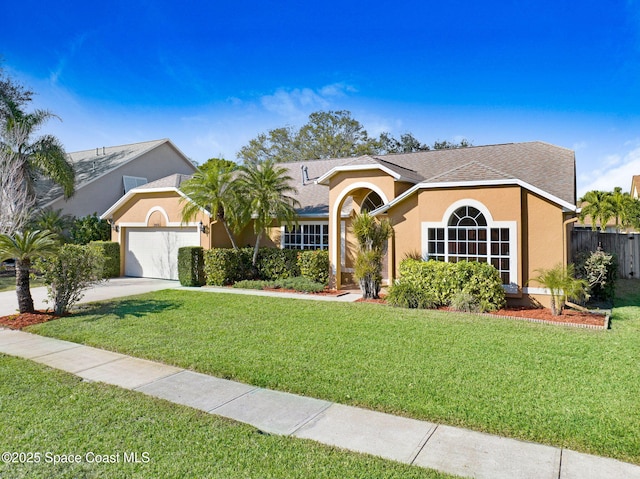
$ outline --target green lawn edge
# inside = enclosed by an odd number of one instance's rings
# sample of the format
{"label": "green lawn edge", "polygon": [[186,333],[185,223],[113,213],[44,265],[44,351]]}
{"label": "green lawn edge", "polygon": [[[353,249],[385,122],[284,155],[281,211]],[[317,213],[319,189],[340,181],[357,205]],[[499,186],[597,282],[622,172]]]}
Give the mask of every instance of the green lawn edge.
{"label": "green lawn edge", "polygon": [[33,332],[125,353],[259,386],[386,412],[640,463],[640,417],[637,413],[640,400],[640,295],[637,282],[621,282],[621,295],[612,316],[613,330],[599,331],[529,323],[471,315],[396,309],[378,305],[307,301],[303,300],[170,290],[91,305],[78,315],[29,328]]}

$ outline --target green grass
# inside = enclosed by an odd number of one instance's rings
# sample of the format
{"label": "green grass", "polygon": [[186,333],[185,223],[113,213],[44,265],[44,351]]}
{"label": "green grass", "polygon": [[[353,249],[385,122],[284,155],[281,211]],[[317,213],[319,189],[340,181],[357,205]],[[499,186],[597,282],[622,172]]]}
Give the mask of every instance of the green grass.
{"label": "green grass", "polygon": [[614,312],[612,331],[598,331],[452,313],[396,309],[373,304],[349,304],[168,290],[91,306],[79,315],[32,327],[31,331],[114,350],[260,386],[388,412],[603,455],[640,464],[640,284],[625,281],[621,286],[624,298]]}
{"label": "green grass", "polygon": [[[39,464],[13,464],[0,461],[0,477],[5,478],[142,478],[302,478],[419,478],[444,479],[452,476],[321,445],[310,441],[261,434],[254,428],[171,403],[103,384],[84,382],[76,377],[23,360],[0,355],[0,447],[2,452],[41,453]],[[78,464],[54,464],[44,462],[55,455],[80,455],[82,462]],[[120,456],[116,464],[88,463],[86,453]],[[136,464],[124,462],[124,454],[138,453],[139,461],[148,456],[149,461]]]}
{"label": "green grass", "polygon": [[[15,276],[0,276],[0,292],[7,291],[11,291],[16,289],[16,281]],[[43,281],[39,278],[35,278],[30,281],[31,287],[38,287],[44,285]]]}

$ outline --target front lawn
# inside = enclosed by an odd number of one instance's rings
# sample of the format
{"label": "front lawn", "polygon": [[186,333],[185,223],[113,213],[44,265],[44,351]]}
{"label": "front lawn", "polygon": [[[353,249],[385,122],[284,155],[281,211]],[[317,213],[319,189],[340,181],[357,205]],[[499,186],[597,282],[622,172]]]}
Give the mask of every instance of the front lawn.
{"label": "front lawn", "polygon": [[[47,479],[108,477],[113,478],[271,478],[417,478],[446,479],[452,476],[359,454],[342,451],[309,441],[261,434],[254,428],[188,408],[103,384],[87,383],[74,376],[47,368],[28,361],[0,355],[0,446],[3,456],[0,466],[0,478],[38,478]],[[5,453],[18,453],[14,459],[33,462],[24,464],[7,462]],[[80,462],[52,464],[56,457],[59,461],[72,459]],[[98,462],[105,459],[114,463]]]}
{"label": "front lawn", "polygon": [[[14,275],[9,276],[7,275],[0,275],[0,292],[7,291],[16,290],[16,279]],[[36,277],[30,281],[31,287],[35,287],[44,286],[43,282],[40,278]]]}
{"label": "front lawn", "polygon": [[614,312],[611,331],[595,331],[433,311],[402,310],[373,304],[349,304],[170,290],[93,305],[79,315],[32,327],[30,331],[126,353],[260,386],[388,412],[603,455],[640,463],[640,297],[638,282],[622,282],[623,298]]}

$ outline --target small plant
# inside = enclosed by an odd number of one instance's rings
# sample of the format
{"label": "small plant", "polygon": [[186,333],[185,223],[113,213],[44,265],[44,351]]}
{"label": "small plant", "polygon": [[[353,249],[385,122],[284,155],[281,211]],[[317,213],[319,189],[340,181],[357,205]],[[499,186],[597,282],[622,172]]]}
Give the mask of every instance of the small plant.
{"label": "small plant", "polygon": [[535,270],[540,274],[531,280],[538,283],[549,290],[551,295],[551,308],[552,314],[556,316],[561,315],[567,300],[571,299],[579,301],[588,296],[587,293],[588,284],[586,280],[575,278],[575,270],[573,264],[569,264],[565,269],[560,263],[553,268]]}
{"label": "small plant", "polygon": [[106,241],[91,241],[90,245],[95,248],[99,249],[105,258],[105,262],[103,272],[103,276],[105,279],[109,278],[120,277],[120,244],[116,242]]}
{"label": "small plant", "polygon": [[472,312],[481,312],[481,308],[479,303],[476,297],[472,294],[466,291],[460,290],[452,295],[449,305],[453,310],[471,313]]}
{"label": "small plant", "polygon": [[398,282],[389,288],[388,294],[386,298],[387,303],[392,306],[416,309],[430,309],[436,307],[437,303],[436,298],[423,289],[416,288],[408,283]]}
{"label": "small plant", "polygon": [[83,291],[103,280],[104,257],[96,247],[67,244],[61,247],[56,254],[36,261],[35,266],[41,273],[48,290],[49,300],[53,302],[55,315],[61,315],[65,313],[83,297]]}

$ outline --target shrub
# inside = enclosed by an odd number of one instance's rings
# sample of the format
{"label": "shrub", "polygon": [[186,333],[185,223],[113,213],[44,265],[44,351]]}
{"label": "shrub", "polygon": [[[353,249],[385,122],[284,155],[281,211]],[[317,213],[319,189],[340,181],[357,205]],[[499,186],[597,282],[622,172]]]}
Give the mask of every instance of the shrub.
{"label": "shrub", "polygon": [[97,247],[68,244],[61,247],[55,255],[37,261],[35,266],[42,274],[44,282],[47,286],[49,299],[54,305],[54,313],[61,316],[83,297],[83,291],[95,284],[103,280],[104,257]]}
{"label": "shrub", "polygon": [[89,244],[93,247],[98,249],[104,257],[105,259],[103,271],[103,279],[112,278],[120,276],[120,244],[116,242],[106,241],[93,241]]}
{"label": "shrub", "polygon": [[76,244],[85,245],[92,241],[110,241],[111,231],[110,226],[106,220],[101,220],[96,213],[91,214],[74,220],[70,230],[71,241]]}
{"label": "shrub", "polygon": [[380,295],[382,263],[388,240],[393,235],[393,229],[388,219],[379,220],[365,211],[353,217],[352,224],[353,233],[358,243],[358,251],[356,259],[354,275],[359,284],[365,299],[370,298],[377,299]]}
{"label": "shrub", "polygon": [[204,255],[204,271],[206,280],[206,284],[219,286],[232,284],[238,281],[248,279],[252,279],[256,276],[255,271],[252,265],[252,248],[246,248],[238,249],[215,248],[206,251]]}
{"label": "shrub", "polygon": [[300,275],[300,270],[297,263],[298,250],[275,248],[260,248],[256,264],[258,277],[265,280],[273,280],[294,277]]}
{"label": "shrub", "polygon": [[202,286],[204,283],[204,251],[202,247],[197,246],[188,246],[186,247],[180,247],[178,251],[178,275],[179,281],[182,286]]}
{"label": "shrub", "polygon": [[300,273],[301,276],[315,282],[325,285],[329,284],[329,273],[330,265],[328,251],[326,250],[306,250],[297,252],[297,262]]}
{"label": "shrub", "polygon": [[398,282],[389,288],[386,300],[389,305],[396,307],[400,307],[418,309],[428,309],[436,307],[437,301],[427,291],[415,287],[408,283]]}
{"label": "shrub", "polygon": [[266,288],[273,289],[277,288],[277,285],[273,282],[266,281],[260,280],[242,280],[233,284],[233,288],[261,290]]}
{"label": "shrub", "polygon": [[468,292],[462,290],[453,294],[450,300],[449,306],[455,311],[470,312],[480,312],[480,306],[475,296]]}
{"label": "shrub", "polygon": [[615,255],[606,253],[600,247],[596,252],[585,251],[578,254],[576,260],[576,276],[587,281],[589,285],[589,295],[595,299],[607,301],[612,301],[615,296],[615,288],[618,270],[618,261]]}
{"label": "shrub", "polygon": [[408,291],[401,290],[397,294],[418,296],[426,298],[437,306],[450,305],[452,298],[460,291],[473,298],[474,303],[478,305],[478,310],[484,312],[499,309],[505,304],[505,295],[500,276],[497,270],[491,265],[487,263],[461,261],[457,263],[449,263],[434,261],[421,261],[413,259],[406,259],[401,262],[399,270],[401,279],[390,289],[390,293],[400,285],[407,284]]}

